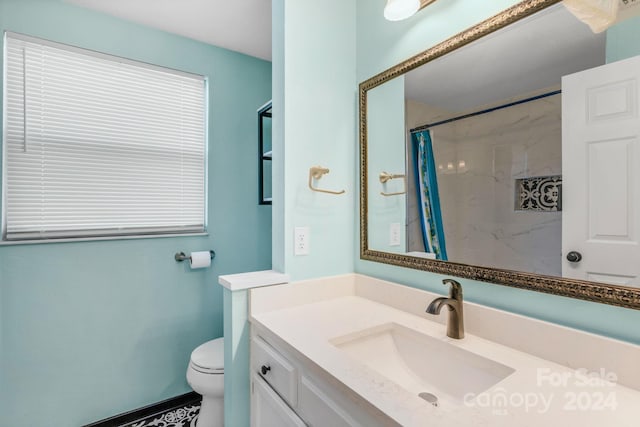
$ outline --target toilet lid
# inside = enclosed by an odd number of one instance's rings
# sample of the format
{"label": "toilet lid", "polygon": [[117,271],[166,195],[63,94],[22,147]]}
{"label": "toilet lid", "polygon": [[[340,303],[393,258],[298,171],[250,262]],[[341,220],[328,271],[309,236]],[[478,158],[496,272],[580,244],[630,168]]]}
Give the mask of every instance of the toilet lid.
{"label": "toilet lid", "polygon": [[223,338],[219,338],[207,342],[197,347],[191,354],[191,363],[196,369],[211,372],[223,372],[224,368],[224,343]]}

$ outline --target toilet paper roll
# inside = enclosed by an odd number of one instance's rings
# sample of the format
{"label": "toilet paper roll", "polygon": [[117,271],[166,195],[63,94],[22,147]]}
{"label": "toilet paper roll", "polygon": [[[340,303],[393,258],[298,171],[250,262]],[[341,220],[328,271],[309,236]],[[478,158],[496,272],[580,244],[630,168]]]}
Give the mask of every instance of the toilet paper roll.
{"label": "toilet paper roll", "polygon": [[211,263],[211,255],[209,251],[201,251],[199,252],[192,252],[190,255],[190,267],[193,269],[202,268],[206,268],[210,267]]}

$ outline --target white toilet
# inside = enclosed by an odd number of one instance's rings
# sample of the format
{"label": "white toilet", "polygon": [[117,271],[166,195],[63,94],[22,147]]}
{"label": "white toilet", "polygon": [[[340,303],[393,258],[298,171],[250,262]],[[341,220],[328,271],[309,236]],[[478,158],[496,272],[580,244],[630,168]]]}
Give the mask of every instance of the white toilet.
{"label": "white toilet", "polygon": [[192,352],[188,369],[187,370],[187,381],[194,391],[203,396],[197,423],[197,427],[223,427],[224,423],[224,351],[223,338],[219,338],[207,342],[199,346]]}

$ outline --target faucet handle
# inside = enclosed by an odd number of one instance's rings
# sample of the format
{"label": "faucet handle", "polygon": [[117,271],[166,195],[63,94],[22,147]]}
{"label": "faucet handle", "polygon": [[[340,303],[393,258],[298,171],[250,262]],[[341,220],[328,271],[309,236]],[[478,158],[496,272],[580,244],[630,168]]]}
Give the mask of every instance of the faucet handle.
{"label": "faucet handle", "polygon": [[449,297],[454,299],[461,300],[462,298],[462,287],[460,283],[455,280],[451,279],[444,279],[443,282],[444,286],[449,285],[451,286],[449,290]]}

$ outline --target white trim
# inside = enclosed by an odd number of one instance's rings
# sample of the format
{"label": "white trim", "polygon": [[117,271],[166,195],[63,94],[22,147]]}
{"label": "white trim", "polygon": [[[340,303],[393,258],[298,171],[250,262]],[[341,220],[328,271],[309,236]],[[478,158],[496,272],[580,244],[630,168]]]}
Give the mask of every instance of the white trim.
{"label": "white trim", "polygon": [[160,238],[183,237],[198,237],[209,236],[209,233],[205,232],[197,232],[199,233],[179,234],[167,234],[145,235],[112,236],[87,237],[75,238],[69,238],[34,240],[0,241],[0,247],[4,246],[23,245],[58,243],[87,242],[94,241],[123,240]]}
{"label": "white trim", "polygon": [[[208,101],[209,97],[208,79],[204,76],[163,67],[80,48],[8,31],[4,31],[3,38],[3,56],[4,60],[3,73],[3,127],[2,150],[2,222],[1,227],[3,240],[0,244],[12,245],[21,242],[28,244],[50,242],[121,239],[126,238],[141,238],[161,236],[192,235],[206,235],[206,228],[208,220],[208,199],[207,195],[208,181],[208,141],[209,131],[208,127],[209,111]],[[94,58],[102,61],[94,61],[98,64],[109,62],[111,69],[123,70],[125,74],[130,67],[138,68],[140,74],[132,76],[144,85],[148,80],[149,74],[161,82],[178,82],[181,86],[185,83],[187,90],[186,94],[180,91],[180,96],[185,95],[188,100],[195,100],[198,108],[188,108],[192,104],[187,103],[187,117],[179,118],[188,124],[187,129],[197,127],[197,134],[195,131],[180,135],[182,141],[183,136],[191,145],[195,140],[198,144],[197,151],[188,151],[189,162],[188,166],[181,166],[186,172],[187,180],[172,179],[171,184],[179,183],[176,191],[180,191],[180,182],[183,186],[193,184],[195,179],[201,198],[197,202],[198,209],[193,209],[195,205],[193,190],[185,197],[185,189],[182,190],[182,197],[187,201],[180,204],[181,199],[177,199],[177,203],[171,205],[174,212],[175,206],[182,207],[186,212],[187,217],[181,220],[182,210],[175,215],[164,216],[171,219],[171,221],[164,221],[162,215],[163,211],[157,216],[161,221],[153,220],[157,218],[153,216],[148,220],[144,221],[139,219],[139,212],[120,208],[125,213],[133,212],[133,216],[126,216],[119,222],[113,222],[108,214],[92,222],[87,218],[92,218],[93,211],[86,215],[77,214],[68,218],[54,213],[56,220],[63,219],[42,228],[45,232],[31,231],[28,227],[29,213],[33,218],[33,198],[26,198],[20,193],[15,193],[22,197],[18,202],[11,198],[11,206],[8,206],[9,197],[14,197],[14,193],[9,193],[7,189],[10,183],[17,179],[18,184],[24,184],[25,180],[29,183],[34,181],[30,172],[33,164],[28,164],[31,159],[21,158],[19,164],[23,169],[17,169],[18,178],[10,174],[7,165],[10,159],[9,153],[14,153],[14,151],[8,151],[12,146],[15,150],[15,140],[8,140],[11,135],[8,124],[16,121],[8,122],[12,115],[7,113],[8,108],[16,106],[9,103],[9,97],[7,93],[15,92],[15,87],[7,85],[7,77],[18,75],[16,68],[8,68],[8,58],[16,59],[16,49],[12,48],[24,44],[44,45],[43,49],[51,48],[42,55],[52,52],[60,53],[67,61],[63,66],[57,65],[56,72],[64,71],[77,66],[73,59],[78,55],[82,55],[86,58]],[[109,181],[115,182],[114,178],[131,176],[139,183],[157,191],[157,183],[164,184],[163,171],[157,167],[143,167],[139,170],[131,166],[133,162],[124,160],[125,173],[121,175],[108,174]],[[66,180],[75,178],[59,166],[71,161],[54,151],[52,161],[47,162],[48,166],[53,164],[54,171],[51,176],[55,186],[51,191],[67,191],[68,187],[76,188],[75,183],[67,185]],[[74,138],[81,133],[101,137],[110,147],[114,139],[112,131],[108,128],[99,132],[100,126],[93,128],[76,120],[63,129]],[[70,152],[74,169],[76,164],[93,161],[93,163],[102,166],[101,162],[96,162],[96,158],[101,161],[102,157],[94,155],[89,156],[84,153]],[[62,140],[61,136],[69,136],[61,133],[63,128],[59,124],[58,128],[51,126],[55,142],[63,141],[66,145],[68,141]],[[147,137],[148,141],[139,146],[144,147],[153,146],[152,142],[160,141],[167,146],[166,138],[154,138],[157,132]],[[39,123],[52,124],[57,125],[61,119],[57,117],[45,116]],[[52,86],[57,95],[71,86],[65,81],[64,85],[57,84]],[[77,204],[84,209],[97,211],[98,203],[88,204]],[[14,221],[12,212],[24,212],[28,212],[21,217],[22,224]],[[112,194],[108,194],[101,202],[103,207],[110,200],[121,201]],[[150,203],[144,205],[144,209],[160,200],[157,196],[153,196]],[[25,126],[22,132],[26,151],[26,143],[27,131]],[[72,99],[83,99],[87,96],[84,91],[80,90],[81,96]],[[58,150],[68,154],[70,147],[64,147]],[[24,102],[26,102],[26,81],[23,90]],[[128,75],[116,81],[120,83],[131,76]],[[136,161],[140,163],[141,155],[135,154]],[[195,226],[183,226],[184,222],[196,224]],[[25,109],[23,120],[26,124],[27,109]],[[25,73],[25,61],[23,56],[23,65],[22,72]],[[141,135],[139,131],[133,135],[139,139]],[[116,64],[124,64],[130,66],[121,68]],[[167,102],[166,97],[161,97],[162,104]],[[94,115],[87,116],[91,120],[97,120]],[[106,211],[111,211],[113,205],[108,205]],[[164,225],[177,222],[178,226]],[[58,205],[52,205],[51,209],[56,210]],[[147,114],[140,117],[144,119],[151,115]],[[89,166],[82,166],[81,169],[86,170]],[[203,156],[200,164],[200,156],[204,150]],[[94,67],[101,72],[101,68],[93,66],[92,71]],[[124,162],[116,158],[118,164]],[[156,71],[147,73],[143,70]],[[196,175],[193,171],[202,172]],[[82,228],[84,223],[88,228]],[[204,104],[200,105],[203,97]],[[118,98],[114,101],[122,102]],[[71,227],[73,230],[64,230]],[[202,123],[204,128],[199,128]],[[69,95],[65,91],[64,96]],[[113,101],[109,97],[107,101]],[[202,112],[200,107],[205,108]],[[199,140],[202,136],[204,141]],[[11,45],[17,41],[15,46]],[[112,172],[110,168],[107,172]],[[151,172],[149,176],[146,172]],[[87,190],[87,194],[92,194]],[[45,219],[50,218],[45,215]],[[10,231],[7,227],[12,227]],[[49,111],[58,111],[50,109]],[[52,99],[51,95],[48,99]],[[111,153],[111,157],[115,156]],[[90,180],[86,182],[94,182]]]}
{"label": "white trim", "polygon": [[206,77],[202,75],[178,70],[168,67],[160,66],[137,60],[130,59],[100,52],[90,49],[78,47],[62,43],[52,41],[19,33],[9,31],[5,31],[5,38],[10,37],[14,39],[56,48],[79,54],[92,56],[98,58],[130,65],[151,69],[157,71],[201,80],[205,81]]}
{"label": "white trim", "polygon": [[7,111],[7,93],[6,86],[7,73],[8,45],[7,39],[8,35],[6,30],[3,34],[2,43],[3,50],[2,75],[2,139],[0,142],[1,167],[0,184],[0,212],[1,216],[0,221],[0,245],[4,239],[5,231],[7,228],[7,221],[6,216],[7,211],[6,207],[7,191],[5,183],[7,182],[6,149],[7,133],[7,114],[4,113]]}

